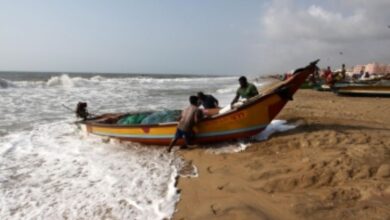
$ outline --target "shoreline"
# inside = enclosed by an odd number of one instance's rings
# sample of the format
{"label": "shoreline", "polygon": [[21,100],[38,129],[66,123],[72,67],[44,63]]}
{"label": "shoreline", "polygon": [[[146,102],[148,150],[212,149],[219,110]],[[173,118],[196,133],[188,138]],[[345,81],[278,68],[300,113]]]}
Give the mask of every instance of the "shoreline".
{"label": "shoreline", "polygon": [[195,178],[179,177],[178,184],[181,194],[173,219],[340,219],[385,219],[390,217],[390,155],[390,118],[386,114],[390,108],[390,99],[384,98],[345,97],[328,92],[321,92],[310,90],[300,90],[276,118],[286,120],[290,123],[298,125],[296,129],[272,135],[267,141],[254,143],[243,152],[217,155],[209,153],[204,149],[196,149],[179,152],[180,156],[197,167],[199,176]]}

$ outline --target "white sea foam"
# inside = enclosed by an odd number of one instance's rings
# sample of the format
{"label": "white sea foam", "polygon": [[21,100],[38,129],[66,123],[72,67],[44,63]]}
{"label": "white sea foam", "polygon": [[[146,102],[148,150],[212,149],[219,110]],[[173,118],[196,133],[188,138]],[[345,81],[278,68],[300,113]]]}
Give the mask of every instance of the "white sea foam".
{"label": "white sea foam", "polygon": [[222,94],[233,93],[237,90],[237,86],[236,85],[232,85],[232,86],[225,88],[218,89],[217,92],[218,94]]}
{"label": "white sea foam", "polygon": [[87,79],[79,77],[69,77],[68,75],[64,74],[60,76],[56,76],[52,77],[47,81],[46,86],[50,87],[61,86],[66,88],[77,87],[84,87],[89,86],[92,84],[90,83],[98,82],[103,78],[99,78],[95,77],[90,79]]}
{"label": "white sea foam", "polygon": [[94,76],[90,78],[90,80],[95,81],[102,81],[107,79],[107,78],[102,76],[96,75],[98,76]]}
{"label": "white sea foam", "polygon": [[36,127],[30,132],[25,131],[1,138],[0,183],[0,219],[100,219],[104,218],[119,219],[159,219],[170,218],[174,211],[174,205],[180,199],[174,184],[178,169],[173,164],[173,155],[165,153],[165,149],[157,148],[145,148],[134,145],[123,145],[116,143],[103,143],[98,139],[90,137],[86,139],[79,135],[74,125],[66,122],[55,122]]}
{"label": "white sea foam", "polygon": [[248,148],[251,144],[247,142],[241,141],[237,142],[230,142],[215,144],[209,147],[207,150],[208,153],[218,154],[235,153],[243,151]]}

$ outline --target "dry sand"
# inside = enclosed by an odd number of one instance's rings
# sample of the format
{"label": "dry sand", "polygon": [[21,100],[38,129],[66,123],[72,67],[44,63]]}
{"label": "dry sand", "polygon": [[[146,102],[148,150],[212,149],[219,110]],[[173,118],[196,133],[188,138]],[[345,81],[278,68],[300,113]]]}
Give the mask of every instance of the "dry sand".
{"label": "dry sand", "polygon": [[181,198],[173,219],[320,219],[390,219],[390,98],[339,97],[329,92],[320,92],[309,90],[300,90],[282,111],[277,118],[299,125],[296,129],[286,132],[273,135],[269,140],[253,144],[244,152],[218,155],[210,153],[203,149],[186,150],[179,153],[198,168],[199,178],[180,178],[178,186],[181,190]]}

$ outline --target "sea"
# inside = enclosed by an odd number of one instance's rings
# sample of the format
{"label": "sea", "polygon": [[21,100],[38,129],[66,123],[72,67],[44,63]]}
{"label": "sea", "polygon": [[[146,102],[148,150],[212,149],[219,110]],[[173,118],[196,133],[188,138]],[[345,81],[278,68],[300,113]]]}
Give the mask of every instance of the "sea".
{"label": "sea", "polygon": [[[175,184],[179,172],[184,161],[173,153],[167,153],[165,147],[144,146],[133,143],[122,143],[106,140],[82,133],[75,124],[76,118],[73,110],[79,101],[87,102],[90,112],[95,114],[116,112],[154,111],[168,109],[181,109],[188,105],[188,97],[200,91],[214,95],[220,102],[221,106],[227,105],[234,97],[238,85],[237,76],[206,76],[134,74],[60,73],[48,73],[0,72],[0,219],[158,219],[170,219],[175,211],[175,205],[181,197]],[[226,148],[234,152],[243,148],[242,143],[232,143]]]}

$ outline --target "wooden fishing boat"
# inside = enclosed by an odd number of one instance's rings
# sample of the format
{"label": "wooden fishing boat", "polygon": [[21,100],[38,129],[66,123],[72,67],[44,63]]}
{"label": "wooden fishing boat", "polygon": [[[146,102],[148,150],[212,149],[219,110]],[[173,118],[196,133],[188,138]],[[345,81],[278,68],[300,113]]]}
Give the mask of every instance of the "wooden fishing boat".
{"label": "wooden fishing boat", "polygon": [[[270,90],[250,99],[242,105],[234,109],[222,114],[215,115],[209,118],[204,119],[194,127],[194,131],[195,135],[192,141],[193,144],[219,142],[249,137],[255,135],[264,129],[275,117],[292,97],[293,95],[309,75],[315,71],[318,60],[305,67],[297,70],[292,77]],[[123,114],[106,114],[93,118],[78,122],[88,133],[104,137],[114,138],[123,141],[127,141],[136,142],[144,144],[163,145],[168,145],[174,136],[176,130],[177,122],[143,125],[120,125],[116,123]],[[184,140],[179,140],[176,144],[182,144]]]}
{"label": "wooden fishing boat", "polygon": [[365,96],[390,96],[390,81],[378,81],[378,82],[371,83],[373,82],[366,83],[362,82],[358,83],[336,83],[332,88],[335,93],[340,95],[344,95]]}

